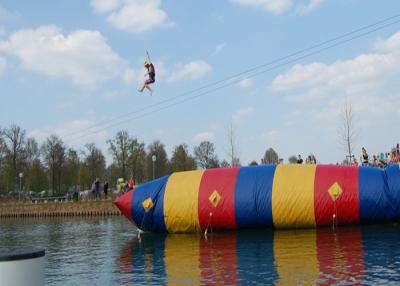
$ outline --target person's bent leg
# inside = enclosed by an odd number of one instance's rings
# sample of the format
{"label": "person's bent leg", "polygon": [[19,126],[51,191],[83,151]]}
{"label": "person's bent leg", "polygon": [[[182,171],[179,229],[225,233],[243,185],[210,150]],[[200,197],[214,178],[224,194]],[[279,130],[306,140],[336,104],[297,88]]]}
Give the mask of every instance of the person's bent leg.
{"label": "person's bent leg", "polygon": [[153,91],[149,85],[146,85],[145,88],[148,89],[152,96],[153,92]]}

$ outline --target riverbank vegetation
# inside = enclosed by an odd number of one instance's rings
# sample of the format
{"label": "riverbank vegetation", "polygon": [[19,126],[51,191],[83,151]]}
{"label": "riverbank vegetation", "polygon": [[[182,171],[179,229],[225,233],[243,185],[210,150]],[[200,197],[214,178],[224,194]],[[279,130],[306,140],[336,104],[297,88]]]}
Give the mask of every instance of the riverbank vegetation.
{"label": "riverbank vegetation", "polygon": [[[118,131],[113,138],[107,140],[108,151],[112,160],[108,165],[102,150],[94,143],[88,142],[82,149],[78,150],[67,145],[62,138],[56,135],[51,135],[40,144],[34,137],[27,136],[27,132],[17,125],[12,125],[6,128],[0,128],[0,197],[18,196],[20,190],[32,194],[44,193],[54,196],[90,189],[95,178],[109,182],[112,191],[118,178],[128,179],[132,177],[136,185],[154,178],[158,178],[173,172],[191,170],[199,168],[207,169],[217,167],[240,166],[240,160],[238,159],[234,140],[229,140],[231,151],[228,155],[229,161],[219,159],[216,153],[214,143],[207,141],[203,141],[190,152],[187,145],[183,143],[174,147],[169,159],[163,143],[159,139],[147,144],[125,131]],[[263,163],[277,163],[278,156],[274,150],[269,149],[264,156]],[[234,138],[233,129],[230,137]],[[258,164],[254,160],[251,165]]]}

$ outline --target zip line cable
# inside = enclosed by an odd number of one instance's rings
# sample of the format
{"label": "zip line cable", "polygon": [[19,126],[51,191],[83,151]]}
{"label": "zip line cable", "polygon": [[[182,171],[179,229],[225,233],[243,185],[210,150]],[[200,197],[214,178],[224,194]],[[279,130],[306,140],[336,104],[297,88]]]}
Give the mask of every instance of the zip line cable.
{"label": "zip line cable", "polygon": [[174,97],[161,101],[157,103],[146,106],[116,117],[99,122],[79,131],[78,131],[64,135],[63,138],[70,137],[102,125],[131,115],[140,112],[153,108],[186,95],[191,94],[216,85],[243,75],[269,65],[271,65],[281,61],[308,51],[338,40],[359,32],[400,17],[400,14],[397,14],[374,23],[357,29],[331,39],[309,47],[298,51],[288,55],[254,67],[244,71],[210,83],[200,87],[183,93]]}
{"label": "zip line cable", "polygon": [[298,51],[288,55],[257,66],[244,71],[210,83],[200,87],[183,93],[174,97],[152,104],[113,118],[99,122],[79,131],[67,134],[63,136],[65,138],[70,137],[94,128],[116,120],[130,116],[130,115],[145,111],[154,107],[156,107],[165,103],[176,99],[216,85],[243,75],[269,65],[271,65],[289,58],[300,54],[310,50],[315,49],[322,46],[327,44],[341,39],[370,28],[389,21],[396,18],[400,18],[400,14],[397,14],[374,23],[357,29],[331,39],[309,47]]}
{"label": "zip line cable", "polygon": [[[94,134],[98,133],[112,127],[119,125],[128,121],[135,120],[166,109],[186,102],[216,91],[233,85],[238,83],[242,80],[252,78],[283,66],[290,64],[332,48],[346,43],[377,31],[394,25],[400,22],[400,20],[390,23],[361,34],[354,36],[350,38],[331,45],[313,52],[304,55],[278,65],[276,65],[268,69],[257,72],[243,78],[236,80],[215,88],[193,96],[185,98],[182,100],[159,108],[145,113],[140,115],[116,122],[117,123],[107,125],[102,128],[75,138],[71,139],[71,142],[88,136]],[[169,102],[170,100],[163,102]]]}
{"label": "zip line cable", "polygon": [[[359,32],[400,17],[400,14],[366,26],[324,42],[280,58],[247,70],[242,72],[225,78],[181,94],[172,98],[164,100],[159,102],[120,116],[104,122],[93,125],[84,130],[65,136],[63,138],[73,135],[81,133],[108,122],[108,123],[101,128],[85,134],[82,136],[75,137],[68,141],[72,142],[90,135],[95,134],[107,129],[121,124],[126,122],[144,117],[154,113],[188,101],[236,84],[245,79],[249,79],[286,65],[296,62],[300,60],[322,52],[370,34],[394,25],[400,22],[400,19],[377,27],[373,29],[338,42],[317,50],[295,58],[280,64],[275,65],[267,69],[249,74],[251,71],[256,71],[262,67],[265,67],[303,53],[307,51],[316,49],[316,48],[349,36]],[[122,120],[112,124],[110,123],[119,119],[133,115],[164,104],[180,98],[186,95],[200,91],[213,86],[217,87],[184,99],[150,111],[139,115]],[[224,85],[218,86],[216,85],[232,80]],[[247,74],[248,76],[240,77]]]}
{"label": "zip line cable", "polygon": [[239,73],[232,75],[217,81],[215,81],[200,87],[189,91],[168,99],[146,106],[116,117],[99,122],[81,130],[70,133],[63,136],[64,139],[68,137],[74,136],[86,131],[94,128],[129,116],[152,108],[174,100],[179,98],[202,90],[219,84],[246,74],[247,73],[251,72],[263,67],[274,64],[278,62],[300,54],[338,40],[347,37],[351,35],[373,27],[389,21],[396,18],[400,18],[400,13],[369,25],[365,26],[344,34],[331,39],[309,47],[298,51],[288,55],[257,66]]}

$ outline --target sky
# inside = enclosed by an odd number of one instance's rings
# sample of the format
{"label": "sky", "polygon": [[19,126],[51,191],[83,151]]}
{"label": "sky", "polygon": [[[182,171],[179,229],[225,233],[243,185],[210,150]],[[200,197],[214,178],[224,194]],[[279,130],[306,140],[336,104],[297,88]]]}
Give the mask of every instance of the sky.
{"label": "sky", "polygon": [[[400,140],[400,22],[337,46],[303,57],[293,58],[274,66],[265,66],[255,77],[240,76],[222,83],[226,85],[209,86],[213,83],[393,16],[400,12],[400,2],[396,0],[375,1],[369,0],[218,0],[211,1],[145,0],[44,0],[28,1],[0,0],[0,127],[5,128],[15,123],[27,131],[27,135],[43,142],[51,133],[60,136],[67,146],[79,149],[92,142],[102,149],[110,162],[106,141],[122,129],[147,144],[157,139],[164,143],[169,156],[176,145],[187,143],[190,151],[204,139],[214,143],[220,159],[228,159],[229,127],[233,127],[238,155],[243,165],[262,158],[266,149],[272,147],[286,162],[289,156],[315,154],[319,163],[334,163],[343,161],[346,153],[339,139],[342,109],[346,102],[353,107],[357,136],[353,149],[357,156],[364,145],[371,154],[388,151]],[[157,70],[153,95],[138,92],[146,73],[143,67],[147,49]]]}

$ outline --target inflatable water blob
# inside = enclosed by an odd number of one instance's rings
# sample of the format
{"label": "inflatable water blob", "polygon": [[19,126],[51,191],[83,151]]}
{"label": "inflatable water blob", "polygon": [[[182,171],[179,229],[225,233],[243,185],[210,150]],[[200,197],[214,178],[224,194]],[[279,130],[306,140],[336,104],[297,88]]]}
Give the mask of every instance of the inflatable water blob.
{"label": "inflatable water blob", "polygon": [[322,226],[353,225],[397,221],[400,217],[400,172],[398,164],[384,169],[369,167],[361,167],[326,165],[289,165],[270,165],[200,170],[175,173],[144,184],[116,199],[115,203],[124,215],[143,231],[177,233],[240,229],[245,228],[313,228]]}

